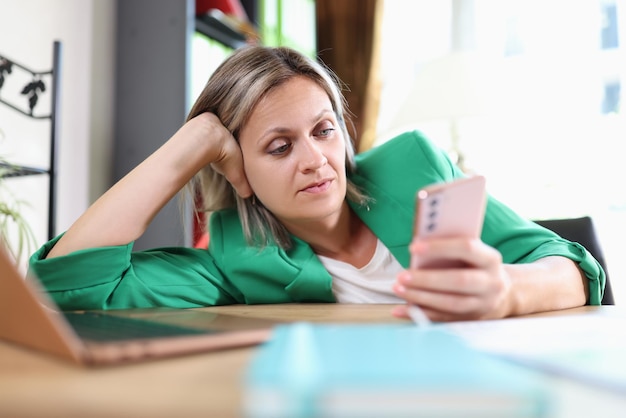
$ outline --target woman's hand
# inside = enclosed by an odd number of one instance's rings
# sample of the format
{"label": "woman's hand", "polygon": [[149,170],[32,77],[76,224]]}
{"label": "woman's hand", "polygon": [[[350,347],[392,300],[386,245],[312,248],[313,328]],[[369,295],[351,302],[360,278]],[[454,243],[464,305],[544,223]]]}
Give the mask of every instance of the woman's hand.
{"label": "woman's hand", "polygon": [[395,294],[407,301],[407,305],[396,307],[392,313],[400,317],[408,317],[408,304],[417,304],[431,320],[438,322],[464,320],[493,319],[583,306],[589,298],[589,283],[578,264],[568,258],[560,256],[549,256],[530,262],[515,264],[504,264],[500,252],[477,239],[448,238],[444,239],[417,240],[410,245],[410,254],[426,262],[430,260],[445,261],[457,264],[462,261],[463,267],[410,269],[400,273],[394,287]]}
{"label": "woman's hand", "polygon": [[223,175],[230,183],[241,197],[245,198],[252,195],[252,190],[247,180],[244,170],[242,153],[239,145],[235,139],[214,114],[208,113],[203,113],[188,121],[186,125],[198,125],[192,127],[200,141],[213,140],[214,146],[207,154],[207,164],[211,164],[212,168],[217,172]]}
{"label": "woman's hand", "polygon": [[[411,255],[424,261],[435,260],[463,266],[446,268],[422,268],[406,270],[399,274],[393,291],[410,304],[417,304],[433,322],[501,318],[511,314],[511,280],[507,270],[503,264],[501,254],[478,239],[452,238],[441,239],[415,240],[410,247]],[[402,317],[408,317],[407,310],[408,305],[395,308],[393,314]]]}

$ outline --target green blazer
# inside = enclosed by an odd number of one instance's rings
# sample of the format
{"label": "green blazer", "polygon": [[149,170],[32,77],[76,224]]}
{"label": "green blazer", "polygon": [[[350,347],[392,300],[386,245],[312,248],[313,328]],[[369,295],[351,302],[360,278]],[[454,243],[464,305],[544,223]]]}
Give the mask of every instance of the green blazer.
{"label": "green blazer", "polygon": [[[182,247],[163,248],[132,252],[132,244],[83,250],[61,257],[43,259],[60,237],[49,241],[31,257],[30,268],[62,309],[116,309],[163,306],[181,308],[240,303],[334,302],[331,277],[307,243],[294,237],[294,246],[288,252],[272,244],[261,249],[247,245],[236,210],[223,210],[212,215],[210,222],[210,242],[208,250]],[[367,206],[352,205],[353,210],[371,229],[404,267],[409,266],[408,246],[411,240],[416,191],[425,185],[454,179],[463,175],[444,153],[417,132],[407,132],[367,152],[357,155],[357,170],[349,177],[373,199]],[[549,255],[560,255],[577,261],[589,280],[591,304],[600,304],[606,275],[595,259],[579,244],[563,240],[550,231],[522,218],[490,195],[488,200],[481,240],[502,252],[504,263],[527,263]]]}

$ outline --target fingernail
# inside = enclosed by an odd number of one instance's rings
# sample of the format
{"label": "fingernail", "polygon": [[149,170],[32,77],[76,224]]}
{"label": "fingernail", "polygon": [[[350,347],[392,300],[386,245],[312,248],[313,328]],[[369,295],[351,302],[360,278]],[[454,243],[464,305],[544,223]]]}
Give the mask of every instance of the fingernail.
{"label": "fingernail", "polygon": [[400,317],[406,317],[406,310],[405,306],[401,305],[403,306],[396,306],[392,309],[391,313],[393,316]]}
{"label": "fingernail", "polygon": [[398,274],[398,281],[400,281],[404,283],[406,283],[410,281],[411,277],[410,273],[406,271],[404,271]]}
{"label": "fingernail", "polygon": [[394,287],[394,291],[398,294],[402,294],[406,293],[406,287],[400,284],[395,284]]}
{"label": "fingernail", "polygon": [[411,247],[412,252],[417,253],[422,253],[426,251],[428,245],[425,241],[421,240],[417,240],[412,242]]}

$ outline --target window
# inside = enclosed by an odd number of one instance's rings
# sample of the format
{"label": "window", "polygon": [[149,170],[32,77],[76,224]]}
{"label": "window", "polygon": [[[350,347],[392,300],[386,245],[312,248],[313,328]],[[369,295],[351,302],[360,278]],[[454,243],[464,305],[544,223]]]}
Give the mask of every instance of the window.
{"label": "window", "polygon": [[620,96],[621,98],[621,84],[618,80],[614,82],[611,82],[604,85],[604,95],[602,105],[602,114],[619,114]]}
{"label": "window", "polygon": [[209,77],[221,63],[233,50],[233,49],[216,40],[198,32],[194,32],[192,37],[191,56],[191,81],[189,84],[191,91],[189,95],[189,109],[193,105],[206,83]]}
{"label": "window", "polygon": [[619,47],[618,25],[617,16],[617,5],[613,2],[608,2],[601,5],[602,17],[601,40],[601,45],[602,49],[610,49]]}

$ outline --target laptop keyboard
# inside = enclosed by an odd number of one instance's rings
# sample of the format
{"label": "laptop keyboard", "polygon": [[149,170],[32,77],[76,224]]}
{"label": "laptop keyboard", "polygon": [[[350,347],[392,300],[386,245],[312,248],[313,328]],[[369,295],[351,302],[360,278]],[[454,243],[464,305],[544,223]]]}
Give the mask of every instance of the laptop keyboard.
{"label": "laptop keyboard", "polygon": [[107,314],[91,312],[77,313],[67,312],[63,314],[75,331],[82,339],[101,342],[110,341],[120,341],[134,339],[145,339],[205,334],[213,332],[212,331],[189,328],[135,318],[123,317]]}

